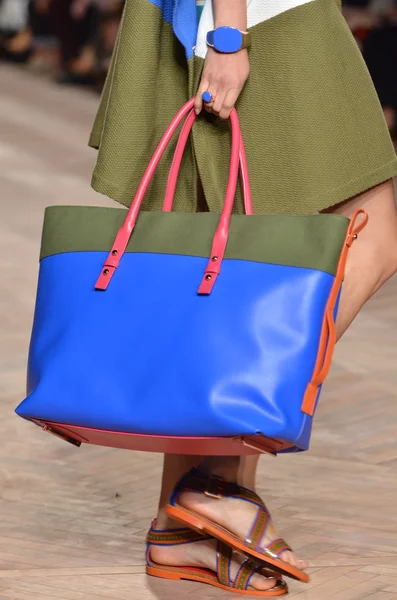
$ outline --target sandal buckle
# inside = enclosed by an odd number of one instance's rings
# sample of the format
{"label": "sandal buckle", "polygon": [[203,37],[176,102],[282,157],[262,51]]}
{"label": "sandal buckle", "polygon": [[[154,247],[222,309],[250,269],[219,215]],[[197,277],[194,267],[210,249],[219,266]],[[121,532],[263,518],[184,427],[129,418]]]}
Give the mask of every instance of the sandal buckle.
{"label": "sandal buckle", "polygon": [[222,499],[222,496],[220,494],[216,494],[211,492],[207,490],[205,492],[204,490],[204,495],[211,498],[216,499]]}
{"label": "sandal buckle", "polygon": [[223,497],[220,485],[221,482],[215,478],[209,478],[207,484],[207,488],[204,492],[204,495],[211,498],[220,500]]}

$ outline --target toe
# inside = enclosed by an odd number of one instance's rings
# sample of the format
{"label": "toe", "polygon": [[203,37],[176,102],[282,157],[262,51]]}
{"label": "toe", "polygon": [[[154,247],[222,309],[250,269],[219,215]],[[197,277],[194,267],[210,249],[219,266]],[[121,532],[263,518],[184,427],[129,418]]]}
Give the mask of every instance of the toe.
{"label": "toe", "polygon": [[286,551],[280,555],[280,558],[292,566],[300,570],[304,570],[308,568],[308,563],[307,561],[298,559],[292,552],[288,551]]}
{"label": "toe", "polygon": [[268,578],[263,576],[259,574],[254,574],[250,581],[250,587],[263,591],[271,589],[277,585],[277,581],[275,577]]}
{"label": "toe", "polygon": [[277,580],[283,579],[282,578],[282,576],[280,572],[264,568],[261,571],[261,575],[262,575],[267,578],[274,578]]}
{"label": "toe", "polygon": [[297,564],[298,562],[296,558],[293,553],[289,551],[285,551],[280,555],[280,559],[286,562],[294,567],[297,567]]}
{"label": "toe", "polygon": [[281,559],[297,569],[304,570],[308,567],[308,565],[307,561],[298,559],[292,552],[288,551],[287,551],[279,555]]}

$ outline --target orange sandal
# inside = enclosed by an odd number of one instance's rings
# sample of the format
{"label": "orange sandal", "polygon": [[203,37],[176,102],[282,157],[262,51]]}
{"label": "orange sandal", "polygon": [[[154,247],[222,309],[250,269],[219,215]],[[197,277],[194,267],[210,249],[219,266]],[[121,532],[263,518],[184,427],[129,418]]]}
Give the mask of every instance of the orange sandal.
{"label": "orange sandal", "polygon": [[150,548],[154,545],[171,546],[199,542],[211,538],[186,528],[173,530],[156,530],[153,523],[147,537],[147,573],[151,576],[172,580],[184,580],[200,582],[214,586],[223,590],[252,596],[263,597],[277,596],[286,594],[288,590],[286,583],[282,581],[277,582],[276,586],[269,590],[261,591],[250,586],[251,577],[263,567],[249,559],[243,561],[233,582],[230,577],[230,567],[234,550],[218,540],[217,553],[217,572],[208,569],[182,566],[178,567],[164,566],[153,562],[150,557]]}
{"label": "orange sandal", "polygon": [[[270,513],[264,505],[261,499],[255,492],[234,483],[230,483],[218,477],[207,477],[196,469],[192,469],[181,481],[176,488],[166,508],[167,515],[171,518],[178,521],[200,533],[210,535],[236,550],[245,554],[251,559],[263,565],[267,568],[305,583],[309,582],[309,577],[305,572],[278,558],[283,552],[291,549],[282,538],[275,539],[265,547],[261,547],[261,542],[271,519]],[[187,509],[178,504],[179,495],[186,490],[201,492],[214,499],[220,499],[225,496],[236,498],[255,504],[258,508],[257,514],[246,540],[244,540],[223,527],[193,511]]]}

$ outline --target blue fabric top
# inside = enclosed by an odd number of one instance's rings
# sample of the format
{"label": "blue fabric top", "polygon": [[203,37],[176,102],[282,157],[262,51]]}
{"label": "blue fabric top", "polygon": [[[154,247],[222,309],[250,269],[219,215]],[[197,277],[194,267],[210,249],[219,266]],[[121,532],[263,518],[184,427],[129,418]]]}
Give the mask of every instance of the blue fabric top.
{"label": "blue fabric top", "polygon": [[193,49],[196,43],[198,26],[198,18],[195,0],[148,0],[160,8],[164,17],[165,21],[172,25],[175,34],[184,47],[188,59],[193,57]]}

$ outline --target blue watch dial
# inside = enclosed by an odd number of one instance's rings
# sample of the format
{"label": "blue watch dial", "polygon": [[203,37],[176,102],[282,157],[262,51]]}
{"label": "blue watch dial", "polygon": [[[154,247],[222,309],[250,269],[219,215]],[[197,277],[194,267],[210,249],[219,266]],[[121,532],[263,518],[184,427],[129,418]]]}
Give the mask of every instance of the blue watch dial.
{"label": "blue watch dial", "polygon": [[243,42],[242,32],[235,28],[224,26],[226,27],[220,27],[207,33],[207,43],[215,48],[218,52],[225,53],[234,53],[241,49]]}

